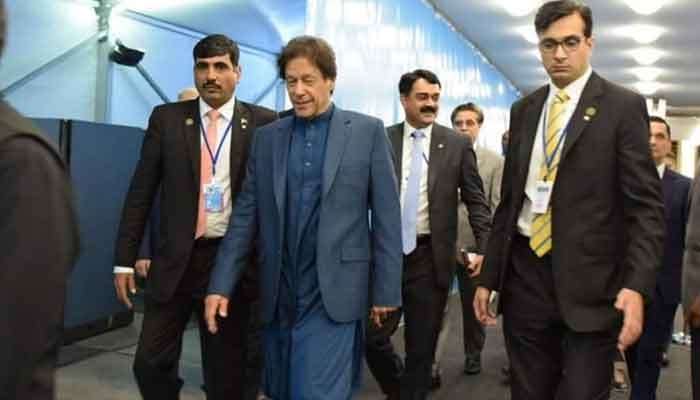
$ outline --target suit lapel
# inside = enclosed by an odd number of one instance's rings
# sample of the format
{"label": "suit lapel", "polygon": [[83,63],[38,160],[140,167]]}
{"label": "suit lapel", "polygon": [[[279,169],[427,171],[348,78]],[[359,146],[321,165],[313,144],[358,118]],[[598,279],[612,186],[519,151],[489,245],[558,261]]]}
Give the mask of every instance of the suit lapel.
{"label": "suit lapel", "polygon": [[182,122],[184,128],[183,133],[189,154],[193,176],[196,188],[199,188],[200,184],[201,145],[200,144],[200,128],[201,120],[199,110],[199,100],[191,100],[191,104],[188,108],[184,119]]}
{"label": "suit lapel", "polygon": [[233,121],[230,134],[230,179],[232,183],[237,179],[244,157],[246,151],[249,147],[251,138],[249,133],[249,129],[248,125],[251,120],[250,110],[236,99],[234,110]]}
{"label": "suit lapel", "polygon": [[597,74],[593,73],[590,77],[584,89],[580,100],[567,126],[567,136],[565,140],[560,159],[561,164],[568,153],[580,136],[584,129],[595,116],[598,110],[599,101],[598,97],[603,94],[603,81]]}
{"label": "suit lapel", "polygon": [[446,151],[446,147],[445,143],[447,134],[446,128],[436,123],[433,126],[431,133],[431,139],[429,153],[428,176],[428,196],[429,201],[439,175],[444,169],[444,163],[446,162],[447,158],[444,153]]}
{"label": "suit lapel", "polygon": [[273,167],[273,185],[276,203],[278,208],[278,215],[281,217],[285,215],[284,211],[285,203],[285,196],[287,177],[288,156],[292,133],[294,127],[293,122],[296,118],[287,118],[282,121],[288,121],[286,124],[280,123],[277,134],[274,140]]}
{"label": "suit lapel", "polygon": [[533,94],[533,98],[525,105],[523,110],[520,115],[524,118],[522,125],[515,125],[524,127],[517,132],[518,138],[511,136],[511,140],[516,139],[519,143],[518,147],[517,166],[516,171],[518,172],[517,179],[514,186],[517,194],[523,194],[528,175],[531,156],[539,122],[549,89],[547,85]]}
{"label": "suit lapel", "polygon": [[394,158],[394,163],[395,173],[397,177],[399,183],[401,186],[402,179],[403,137],[404,126],[402,122],[401,124],[394,125],[389,128],[388,131],[391,143],[393,148]]}
{"label": "suit lapel", "polygon": [[344,112],[336,106],[330,121],[323,171],[322,199],[326,197],[335,177],[346,146],[346,144],[351,132],[351,121],[347,119]]}

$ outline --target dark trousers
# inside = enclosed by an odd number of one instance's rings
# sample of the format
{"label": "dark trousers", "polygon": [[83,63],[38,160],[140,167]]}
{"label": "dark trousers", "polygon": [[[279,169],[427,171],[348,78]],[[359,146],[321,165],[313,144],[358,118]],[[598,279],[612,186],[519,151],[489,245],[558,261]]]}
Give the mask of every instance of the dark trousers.
{"label": "dark trousers", "polygon": [[[433,262],[433,257],[429,238],[418,242],[417,248],[410,254],[404,257],[404,268],[402,294],[404,322],[406,358],[404,371],[399,381],[400,400],[425,400],[429,392],[434,352],[449,289],[437,286]],[[367,361],[370,369],[384,391],[392,398],[397,398],[395,393],[398,358],[389,340],[398,325],[399,315],[391,317],[396,321],[393,327],[389,324],[378,333],[371,323],[368,328],[368,338],[372,337],[370,331],[374,329],[377,336],[367,342]]]}
{"label": "dark trousers", "polygon": [[657,388],[661,367],[662,354],[665,349],[669,331],[669,326],[673,325],[677,304],[665,304],[660,301],[653,301],[646,308],[642,335],[637,343],[627,349],[626,354],[627,365],[632,386],[630,400],[655,400]]}
{"label": "dark trousers", "polygon": [[178,373],[183,334],[193,312],[197,317],[202,346],[202,354],[204,377],[208,400],[231,399],[242,399],[244,392],[247,331],[250,314],[249,304],[241,299],[238,295],[231,299],[228,317],[219,321],[219,332],[215,335],[209,334],[204,319],[204,307],[203,300],[218,245],[218,240],[197,240],[194,246],[189,264],[174,295],[168,302],[160,303],[146,296],[143,324],[135,358],[133,369],[140,392],[144,400],[177,400],[183,383]]}
{"label": "dark trousers", "polygon": [[473,301],[476,288],[473,281],[468,272],[465,266],[458,263],[456,269],[456,273],[458,280],[462,308],[463,330],[463,342],[465,355],[474,355],[482,352],[485,341],[485,333],[484,326],[477,320],[474,312]]}
{"label": "dark trousers", "polygon": [[538,258],[529,247],[529,239],[519,235],[514,238],[513,247],[503,293],[503,317],[505,342],[511,365],[511,400],[589,400],[608,399],[613,372],[613,362],[616,350],[618,329],[600,332],[574,332],[565,325],[557,303],[550,256]]}
{"label": "dark trousers", "polygon": [[395,351],[391,341],[391,337],[397,329],[402,315],[401,309],[391,313],[387,319],[383,321],[382,326],[377,326],[374,322],[370,320],[367,325],[367,336],[365,352],[367,364],[370,371],[377,381],[383,393],[388,396],[395,398],[398,396],[400,385],[400,378],[403,372],[403,360]]}
{"label": "dark trousers", "polygon": [[691,346],[691,373],[692,395],[692,400],[700,400],[700,328],[693,328],[691,331],[691,337],[692,341]]}

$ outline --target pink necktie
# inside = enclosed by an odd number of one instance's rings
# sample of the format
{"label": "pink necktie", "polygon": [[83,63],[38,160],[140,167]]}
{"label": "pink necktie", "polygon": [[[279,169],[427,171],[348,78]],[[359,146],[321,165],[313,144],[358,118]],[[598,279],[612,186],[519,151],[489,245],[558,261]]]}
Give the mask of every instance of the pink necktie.
{"label": "pink necktie", "polygon": [[[195,235],[195,239],[201,237],[205,234],[207,226],[207,215],[205,207],[204,185],[210,183],[212,179],[212,157],[205,143],[201,143],[200,150],[201,154],[200,159],[200,181],[199,202],[197,222]],[[218,121],[220,114],[217,110],[213,109],[207,112],[208,122],[206,130],[206,139],[212,152],[216,150],[218,131]]]}

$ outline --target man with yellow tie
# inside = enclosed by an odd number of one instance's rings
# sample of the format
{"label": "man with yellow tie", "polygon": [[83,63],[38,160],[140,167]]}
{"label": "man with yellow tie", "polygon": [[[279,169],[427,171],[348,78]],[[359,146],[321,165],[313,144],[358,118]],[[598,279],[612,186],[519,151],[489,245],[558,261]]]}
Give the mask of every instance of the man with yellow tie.
{"label": "man with yellow tie", "polygon": [[653,292],[656,272],[660,266],[664,231],[663,201],[660,181],[648,148],[648,116],[643,98],[602,78],[593,71],[589,62],[593,46],[591,9],[579,1],[561,0],[546,3],[536,12],[535,25],[543,64],[550,78],[550,83],[515,103],[511,109],[510,140],[503,174],[501,202],[495,214],[492,232],[474,303],[477,318],[485,324],[494,323],[495,311],[488,308],[492,290],[500,293],[499,311],[503,313],[506,344],[511,364],[511,400],[546,400],[551,399],[584,400],[609,398],[613,358],[618,348],[622,350],[637,340],[641,332],[644,304]]}

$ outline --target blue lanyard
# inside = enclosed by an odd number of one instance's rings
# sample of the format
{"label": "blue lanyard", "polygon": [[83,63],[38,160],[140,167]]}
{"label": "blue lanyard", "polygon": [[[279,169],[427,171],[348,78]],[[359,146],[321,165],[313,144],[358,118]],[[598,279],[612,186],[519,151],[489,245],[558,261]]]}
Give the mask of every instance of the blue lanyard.
{"label": "blue lanyard", "polygon": [[556,145],[551,157],[548,157],[546,152],[547,144],[546,139],[548,108],[547,106],[544,112],[542,127],[542,133],[543,153],[546,165],[547,170],[547,174],[544,178],[546,179],[549,175],[552,169],[552,163],[560,150],[568,131],[565,128],[559,137]]}
{"label": "blue lanyard", "polygon": [[[232,127],[233,123],[233,119],[232,118],[222,137],[219,143],[215,154],[213,153],[211,148],[208,142],[206,133],[204,129],[204,125],[200,114],[200,130],[205,144],[212,161],[212,175],[215,175],[216,168],[216,164],[218,160],[223,144],[228,134]],[[211,124],[214,121],[210,121]]]}

